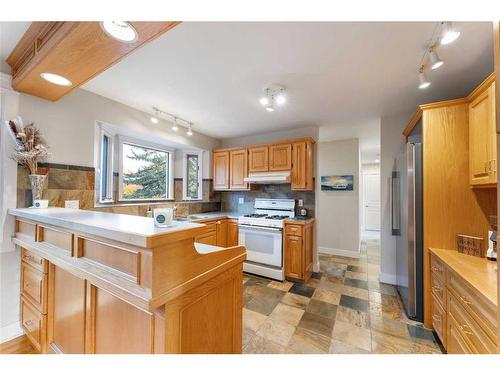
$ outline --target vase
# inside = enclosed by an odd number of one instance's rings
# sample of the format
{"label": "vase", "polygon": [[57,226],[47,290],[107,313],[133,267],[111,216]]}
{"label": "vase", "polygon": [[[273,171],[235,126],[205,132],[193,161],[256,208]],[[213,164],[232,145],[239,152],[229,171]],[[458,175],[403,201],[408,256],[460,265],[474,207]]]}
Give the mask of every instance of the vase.
{"label": "vase", "polygon": [[32,195],[33,202],[35,202],[35,200],[40,200],[42,199],[44,184],[46,177],[46,175],[29,175],[30,183],[31,183]]}

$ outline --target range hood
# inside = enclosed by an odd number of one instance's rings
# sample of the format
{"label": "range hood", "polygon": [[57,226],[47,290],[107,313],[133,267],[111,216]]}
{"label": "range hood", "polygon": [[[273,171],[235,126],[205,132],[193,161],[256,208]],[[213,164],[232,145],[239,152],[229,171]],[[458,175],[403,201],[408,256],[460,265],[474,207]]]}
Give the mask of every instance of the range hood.
{"label": "range hood", "polygon": [[250,173],[248,177],[244,178],[244,181],[248,183],[259,184],[281,184],[290,183],[290,171],[281,171],[279,172],[270,172]]}

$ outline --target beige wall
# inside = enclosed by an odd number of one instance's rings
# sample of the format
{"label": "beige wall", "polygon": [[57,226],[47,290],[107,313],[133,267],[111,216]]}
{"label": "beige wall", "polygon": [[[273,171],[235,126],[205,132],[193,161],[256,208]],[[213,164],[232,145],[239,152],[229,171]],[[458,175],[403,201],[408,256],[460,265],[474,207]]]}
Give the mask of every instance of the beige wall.
{"label": "beige wall", "polygon": [[[150,115],[146,113],[82,89],[78,89],[56,102],[52,102],[24,94],[20,95],[20,113],[25,122],[33,122],[39,127],[49,143],[53,155],[49,162],[92,167],[94,166],[94,135],[95,121],[98,120],[122,128],[127,131],[142,135],[157,143],[171,143],[174,148],[196,148],[206,150],[212,150],[220,145],[219,140],[197,133],[189,138],[183,131],[175,132],[171,130],[171,125],[167,120],[162,120],[157,124],[152,124],[149,119]],[[209,153],[204,157],[203,174],[204,178],[211,178],[211,171]]]}
{"label": "beige wall", "polygon": [[[316,192],[316,200],[318,224],[317,233],[318,251],[320,252],[355,257],[359,257],[360,231],[359,204],[360,194],[359,171],[360,167],[359,156],[359,139],[344,140],[318,143],[318,154]],[[320,181],[321,175],[350,175],[353,175],[354,191],[321,191]]]}
{"label": "beige wall", "polygon": [[289,139],[309,137],[317,140],[319,136],[319,127],[314,126],[285,130],[272,132],[255,135],[241,137],[222,139],[221,142],[221,147],[237,147],[255,144],[269,143]]}

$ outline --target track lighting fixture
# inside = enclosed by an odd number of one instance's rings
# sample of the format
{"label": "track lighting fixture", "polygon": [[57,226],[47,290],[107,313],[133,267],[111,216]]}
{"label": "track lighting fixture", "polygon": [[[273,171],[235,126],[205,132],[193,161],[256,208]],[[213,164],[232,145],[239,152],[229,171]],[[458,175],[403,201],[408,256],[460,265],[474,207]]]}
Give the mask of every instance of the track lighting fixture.
{"label": "track lighting fixture", "polygon": [[[182,127],[187,129],[186,133],[189,137],[193,135],[192,129],[193,123],[187,121],[172,114],[162,110],[156,107],[152,107],[155,114],[150,117],[151,122],[155,124],[159,124],[159,119],[161,115],[165,115],[171,118],[172,125],[171,129],[176,132]],[[182,126],[179,122],[185,123]]]}
{"label": "track lighting fixture", "polygon": [[260,104],[265,107],[268,112],[273,112],[275,109],[275,104],[281,106],[285,104],[286,100],[285,90],[282,86],[274,85],[269,87],[264,90],[264,96],[259,99]]}
{"label": "track lighting fixture", "polygon": [[419,89],[424,89],[429,87],[431,83],[428,81],[424,71],[424,66],[422,65],[419,71]]}
{"label": "track lighting fixture", "polygon": [[441,36],[441,44],[445,45],[454,42],[460,36],[460,32],[455,29],[452,24],[452,22],[443,22],[442,24],[443,28]]}
{"label": "track lighting fixture", "polygon": [[434,70],[438,69],[440,67],[444,64],[444,61],[440,59],[436,52],[435,47],[431,47],[429,50],[429,56],[431,64],[431,69]]}

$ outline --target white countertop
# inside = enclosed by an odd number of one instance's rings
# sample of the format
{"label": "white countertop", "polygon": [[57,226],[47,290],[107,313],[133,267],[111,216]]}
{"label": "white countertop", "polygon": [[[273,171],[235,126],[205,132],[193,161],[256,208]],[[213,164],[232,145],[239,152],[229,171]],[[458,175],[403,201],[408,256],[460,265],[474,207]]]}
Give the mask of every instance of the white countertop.
{"label": "white countertop", "polygon": [[143,247],[145,247],[148,238],[159,236],[183,230],[202,227],[205,225],[186,221],[174,221],[172,226],[167,228],[159,228],[154,226],[154,222],[152,218],[138,216],[83,210],[60,208],[55,208],[37,209],[31,208],[9,209],[8,213],[11,215],[32,220],[43,223],[58,226],[67,229],[91,234]]}

